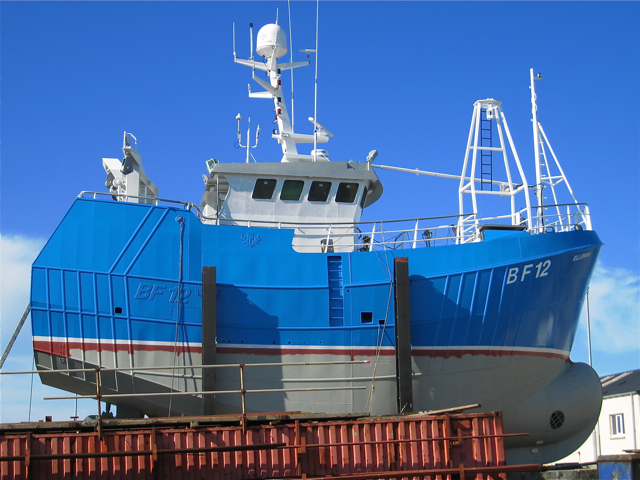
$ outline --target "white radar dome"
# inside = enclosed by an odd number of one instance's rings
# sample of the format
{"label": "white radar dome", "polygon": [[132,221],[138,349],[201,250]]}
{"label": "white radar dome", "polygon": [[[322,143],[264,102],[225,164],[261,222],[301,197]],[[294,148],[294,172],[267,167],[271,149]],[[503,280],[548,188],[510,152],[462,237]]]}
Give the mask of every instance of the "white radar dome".
{"label": "white radar dome", "polygon": [[256,52],[260,55],[267,58],[274,56],[276,58],[280,58],[286,54],[288,50],[286,44],[286,33],[278,24],[267,24],[260,29],[257,36]]}

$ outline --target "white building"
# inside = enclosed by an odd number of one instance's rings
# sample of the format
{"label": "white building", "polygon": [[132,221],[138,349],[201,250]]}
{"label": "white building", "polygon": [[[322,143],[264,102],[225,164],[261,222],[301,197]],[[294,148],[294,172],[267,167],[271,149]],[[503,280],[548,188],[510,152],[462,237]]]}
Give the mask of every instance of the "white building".
{"label": "white building", "polygon": [[633,450],[637,452],[640,447],[640,369],[623,373],[602,377],[603,402],[599,420],[594,431],[584,444],[572,454],[556,463],[595,463],[598,456],[607,455],[621,455]]}

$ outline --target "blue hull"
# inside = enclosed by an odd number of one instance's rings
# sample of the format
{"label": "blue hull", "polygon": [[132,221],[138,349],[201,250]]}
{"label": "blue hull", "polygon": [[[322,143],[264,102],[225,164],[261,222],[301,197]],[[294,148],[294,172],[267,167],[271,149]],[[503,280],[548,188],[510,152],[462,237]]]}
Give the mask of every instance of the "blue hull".
{"label": "blue hull", "polygon": [[[392,278],[394,257],[407,257],[409,263],[414,409],[422,410],[480,403],[483,409],[504,411],[505,432],[529,432],[546,445],[532,449],[533,436],[507,440],[508,461],[522,463],[547,462],[560,458],[579,446],[596,422],[601,402],[600,383],[594,371],[584,364],[571,364],[569,357],[588,283],[602,243],[593,230],[531,235],[525,232],[493,232],[481,242],[459,245],[345,253],[296,253],[292,248],[293,230],[206,225],[185,209],[78,198],[33,265],[31,303],[35,357],[39,368],[135,367],[202,364],[202,268],[217,267],[217,363],[248,363],[371,360],[369,365],[313,367],[305,374],[296,369],[267,367],[249,377],[256,388],[345,387],[363,389],[307,394],[269,394],[246,400],[249,411],[305,410],[330,412],[367,411],[378,414],[395,413],[394,307]],[[194,369],[179,379],[121,373],[103,381],[103,393],[133,393],[153,390],[194,392],[193,396],[176,398],[170,411],[166,397],[114,401],[153,415],[201,414],[201,376]],[[93,376],[42,375],[42,382],[84,395],[96,392]],[[238,372],[227,369],[218,373],[216,390],[238,389]],[[219,411],[238,411],[240,401],[217,395]],[[561,430],[549,426],[549,418],[559,411],[570,412]]]}
{"label": "blue hull", "polygon": [[[440,247],[366,252],[301,254],[291,250],[293,230],[202,225],[194,215],[179,209],[78,199],[33,265],[31,306],[36,349],[53,352],[70,347],[44,347],[45,342],[114,341],[127,349],[140,345],[174,346],[178,319],[178,345],[198,350],[201,344],[201,274],[203,265],[217,267],[218,346],[247,344],[287,350],[302,346],[356,348],[376,347],[380,322],[387,321],[389,333],[382,346],[393,347],[393,298],[389,299],[394,256],[409,258],[411,289],[412,344],[422,355],[455,355],[466,350],[532,350],[542,354],[569,356],[584,296],[601,244],[595,231],[581,231],[535,235],[516,233],[477,243]],[[184,217],[186,226],[183,233],[176,217]],[[178,283],[181,290],[181,305],[178,309]],[[182,248],[182,279],[179,272]]]}

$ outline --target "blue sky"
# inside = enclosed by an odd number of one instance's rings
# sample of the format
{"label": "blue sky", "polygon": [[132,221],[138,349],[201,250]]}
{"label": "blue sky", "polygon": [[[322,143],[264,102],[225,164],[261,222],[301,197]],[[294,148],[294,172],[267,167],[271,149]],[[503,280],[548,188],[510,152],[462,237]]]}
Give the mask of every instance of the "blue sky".
{"label": "blue sky", "polygon": [[[372,148],[380,152],[375,163],[460,174],[474,101],[489,97],[500,100],[529,179],[533,181],[529,68],[542,72],[543,80],[536,83],[540,120],[579,200],[590,205],[594,227],[605,244],[590,292],[594,366],[601,375],[640,367],[640,197],[637,190],[640,179],[640,2],[338,2],[319,3],[318,120],[336,135],[326,146],[334,160],[363,161]],[[232,63],[232,23],[236,22],[236,46],[239,57],[249,56],[248,23],[255,23],[254,36],[262,25],[274,22],[279,8],[279,24],[287,26],[287,2],[3,2],[1,6],[1,155],[2,325],[0,344],[3,350],[28,300],[28,266],[81,190],[104,191],[101,157],[121,157],[122,131],[134,133],[148,175],[159,188],[161,197],[200,203],[205,160],[214,157],[223,162],[243,162],[245,152],[234,148],[237,112],[263,127],[259,148],[252,152],[258,161],[275,161],[282,153],[267,133],[273,128],[271,102],[247,98],[250,69]],[[385,187],[383,198],[365,213],[364,220],[457,214],[457,182],[378,170]],[[316,2],[292,2],[294,62],[306,58],[299,49],[315,47]],[[313,115],[313,66],[295,70],[295,115],[297,132],[312,133],[307,117]],[[32,358],[26,330],[4,369],[28,369]],[[584,321],[571,357],[576,361],[587,361]],[[14,412],[6,394],[13,386],[4,376],[1,391],[4,417]],[[50,403],[39,407],[43,413],[53,408]]]}

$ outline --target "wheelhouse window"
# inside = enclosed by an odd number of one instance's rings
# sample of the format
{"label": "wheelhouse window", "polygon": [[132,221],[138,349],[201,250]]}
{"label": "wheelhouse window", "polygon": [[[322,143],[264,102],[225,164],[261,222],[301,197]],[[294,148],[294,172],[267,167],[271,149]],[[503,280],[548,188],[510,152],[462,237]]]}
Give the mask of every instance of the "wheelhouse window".
{"label": "wheelhouse window", "polygon": [[336,195],[336,203],[354,203],[358,190],[358,183],[351,183],[343,182],[339,184],[339,186]]}
{"label": "wheelhouse window", "polygon": [[280,195],[281,200],[293,201],[297,201],[300,199],[301,195],[304,185],[304,181],[296,180],[285,180]]}
{"label": "wheelhouse window", "polygon": [[276,179],[257,179],[252,195],[252,199],[272,199],[274,191],[277,183]]}
{"label": "wheelhouse window", "polygon": [[311,185],[310,190],[308,196],[308,201],[321,202],[326,202],[328,198],[332,183],[325,181],[313,181]]}

